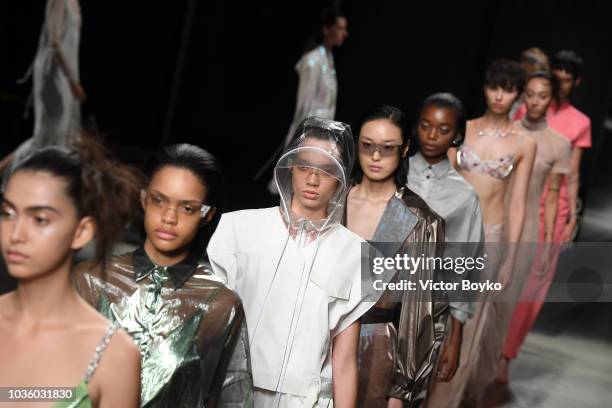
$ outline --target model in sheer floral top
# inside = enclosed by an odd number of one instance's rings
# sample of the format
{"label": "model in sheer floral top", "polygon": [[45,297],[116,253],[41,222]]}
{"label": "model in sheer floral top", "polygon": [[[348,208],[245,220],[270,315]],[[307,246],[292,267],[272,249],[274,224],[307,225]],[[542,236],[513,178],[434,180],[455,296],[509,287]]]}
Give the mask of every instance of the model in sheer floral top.
{"label": "model in sheer floral top", "polygon": [[[455,163],[460,173],[472,186],[478,195],[482,211],[486,248],[488,254],[487,273],[491,279],[500,282],[504,291],[509,293],[521,286],[520,273],[515,272],[518,245],[504,245],[507,252],[502,252],[501,243],[519,243],[525,218],[528,189],[536,151],[536,144],[520,127],[509,119],[509,111],[524,87],[524,73],[517,61],[497,60],[491,64],[487,70],[484,83],[484,93],[488,109],[484,115],[467,123],[465,142],[457,149],[449,149],[449,158]],[[497,303],[493,297],[476,303],[475,316],[465,324],[464,341],[472,344],[470,355],[465,356],[469,364],[455,378],[453,389],[446,393],[447,406],[457,406],[462,403],[476,403],[487,385],[495,375],[497,364],[513,306],[511,303]]]}

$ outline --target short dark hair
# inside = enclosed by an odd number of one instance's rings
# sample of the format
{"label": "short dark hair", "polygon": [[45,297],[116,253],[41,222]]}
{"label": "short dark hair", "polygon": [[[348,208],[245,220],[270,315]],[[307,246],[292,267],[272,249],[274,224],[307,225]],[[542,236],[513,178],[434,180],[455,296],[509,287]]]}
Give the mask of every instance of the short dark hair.
{"label": "short dark hair", "polygon": [[321,10],[319,21],[319,28],[330,27],[334,25],[339,17],[346,17],[345,13],[338,7],[333,6],[331,7],[327,7]]}
{"label": "short dark hair", "polygon": [[[355,136],[355,144],[358,145],[359,135],[364,124],[371,121],[383,119],[387,120],[400,129],[402,140],[402,144],[398,150],[400,162],[394,174],[394,180],[397,187],[405,186],[408,174],[409,166],[408,156],[402,157],[403,150],[408,146],[411,140],[410,132],[407,131],[407,122],[405,114],[399,108],[388,105],[383,105],[377,107],[363,116],[360,122],[360,131]],[[363,172],[358,161],[356,159],[353,172],[353,183],[361,183],[363,176]]]}
{"label": "short dark hair", "polygon": [[583,66],[583,60],[576,52],[569,50],[561,50],[554,55],[551,59],[551,66],[553,70],[562,70],[567,72],[571,74],[574,78],[574,80],[580,78],[582,74]]}
{"label": "short dark hair", "polygon": [[197,177],[202,184],[206,187],[206,195],[204,199],[205,204],[215,208],[215,214],[207,225],[199,230],[191,245],[191,252],[200,251],[196,256],[201,257],[205,253],[205,249],[219,221],[226,196],[226,182],[221,168],[214,156],[207,151],[197,146],[189,144],[175,144],[163,148],[158,154],[154,167],[150,174],[152,179],[155,174],[162,169],[168,167],[173,167],[187,170]]}
{"label": "short dark hair", "polygon": [[451,93],[437,93],[427,97],[422,103],[420,108],[418,111],[418,116],[414,123],[413,134],[416,138],[416,126],[418,126],[420,116],[427,106],[435,106],[449,109],[455,112],[456,118],[456,122],[455,126],[456,130],[456,136],[453,140],[452,146],[456,147],[462,144],[465,138],[466,120],[466,114],[462,103],[456,96]]}
{"label": "short dark hair", "polygon": [[331,27],[336,23],[338,18],[343,17],[347,18],[345,14],[339,7],[332,6],[321,9],[318,21],[315,27],[313,27],[311,35],[307,39],[305,47],[305,53],[321,45],[323,41],[323,28],[327,28]]}
{"label": "short dark hair", "polygon": [[225,179],[218,163],[214,156],[207,151],[197,146],[183,143],[167,146],[161,150],[158,154],[155,165],[151,174],[151,178],[161,169],[165,167],[174,167],[188,170],[199,179],[206,188],[205,204],[217,208],[218,213],[223,206],[225,198]]}
{"label": "short dark hair", "polygon": [[517,90],[520,94],[523,90],[525,82],[525,73],[519,63],[515,61],[507,59],[500,59],[494,61],[487,69],[485,76],[484,85],[490,88],[495,88],[500,87],[508,91]]}

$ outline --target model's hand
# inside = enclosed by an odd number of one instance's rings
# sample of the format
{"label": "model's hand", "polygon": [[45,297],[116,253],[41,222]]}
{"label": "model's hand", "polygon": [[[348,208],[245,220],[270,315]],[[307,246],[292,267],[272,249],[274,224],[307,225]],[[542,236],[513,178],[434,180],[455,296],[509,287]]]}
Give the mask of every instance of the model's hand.
{"label": "model's hand", "polygon": [[399,399],[391,397],[391,398],[388,399],[387,404],[387,408],[403,408],[403,401]]}
{"label": "model's hand", "polygon": [[444,349],[440,362],[440,368],[437,374],[437,381],[442,382],[447,382],[451,381],[455,374],[457,370],[459,364],[460,350],[461,344],[448,343]]}
{"label": "model's hand", "polygon": [[513,259],[507,258],[500,267],[499,271],[499,275],[498,282],[502,284],[502,289],[497,293],[500,293],[508,290],[511,283],[512,276],[512,272],[514,264]]}
{"label": "model's hand", "polygon": [[537,271],[538,276],[541,277],[545,276],[548,272],[550,267],[551,261],[551,250],[550,243],[546,243],[543,251],[540,258],[540,263],[539,267]]}
{"label": "model's hand", "polygon": [[574,217],[565,225],[561,238],[561,242],[560,240],[561,245],[566,245],[570,243],[573,237],[574,231],[576,227],[577,221],[576,223],[576,218]]}
{"label": "model's hand", "polygon": [[83,88],[80,83],[76,82],[70,84],[72,93],[73,93],[74,97],[78,99],[80,103],[84,103],[87,97],[85,92]]}

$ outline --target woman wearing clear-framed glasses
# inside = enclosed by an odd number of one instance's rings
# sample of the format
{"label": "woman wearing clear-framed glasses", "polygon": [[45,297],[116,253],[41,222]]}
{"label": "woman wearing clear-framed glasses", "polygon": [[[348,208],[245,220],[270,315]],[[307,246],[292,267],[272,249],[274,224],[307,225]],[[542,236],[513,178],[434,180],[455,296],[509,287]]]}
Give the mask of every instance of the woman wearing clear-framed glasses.
{"label": "woman wearing clear-framed glasses", "polygon": [[[140,350],[142,358],[141,385],[141,407],[167,407],[184,406],[205,407],[233,406],[252,407],[252,382],[246,325],[242,303],[238,295],[214,277],[205,253],[206,234],[215,221],[224,199],[225,180],[213,156],[197,146],[181,144],[167,147],[162,151],[153,169],[149,183],[141,193],[146,238],[142,246],[131,252],[109,258],[103,272],[81,263],[77,283],[80,294],[101,313],[124,328],[134,339]],[[100,278],[106,274],[106,281]]]}

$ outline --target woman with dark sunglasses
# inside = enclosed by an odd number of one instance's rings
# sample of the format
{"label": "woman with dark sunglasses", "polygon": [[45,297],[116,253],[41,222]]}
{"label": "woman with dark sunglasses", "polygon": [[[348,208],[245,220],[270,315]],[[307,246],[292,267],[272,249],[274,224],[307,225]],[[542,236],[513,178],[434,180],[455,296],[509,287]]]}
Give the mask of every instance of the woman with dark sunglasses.
{"label": "woman with dark sunglasses", "polygon": [[[409,132],[405,131],[404,115],[398,108],[384,105],[371,112],[362,123],[358,138],[359,164],[355,168],[353,180],[355,184],[348,194],[346,224],[348,228],[366,240],[377,242],[396,243],[381,249],[385,257],[395,257],[398,253],[412,257],[437,255],[436,243],[444,241],[444,221],[428,207],[424,201],[405,186],[409,162],[406,156],[409,146]],[[432,291],[408,290],[400,294],[401,298],[396,298],[390,291],[384,292],[377,304],[362,317],[359,349],[360,359],[359,385],[360,403],[363,407],[388,407],[417,406],[425,399],[430,379],[447,327],[448,303],[433,300]],[[418,280],[434,279],[434,269],[420,268],[413,276]]]}

